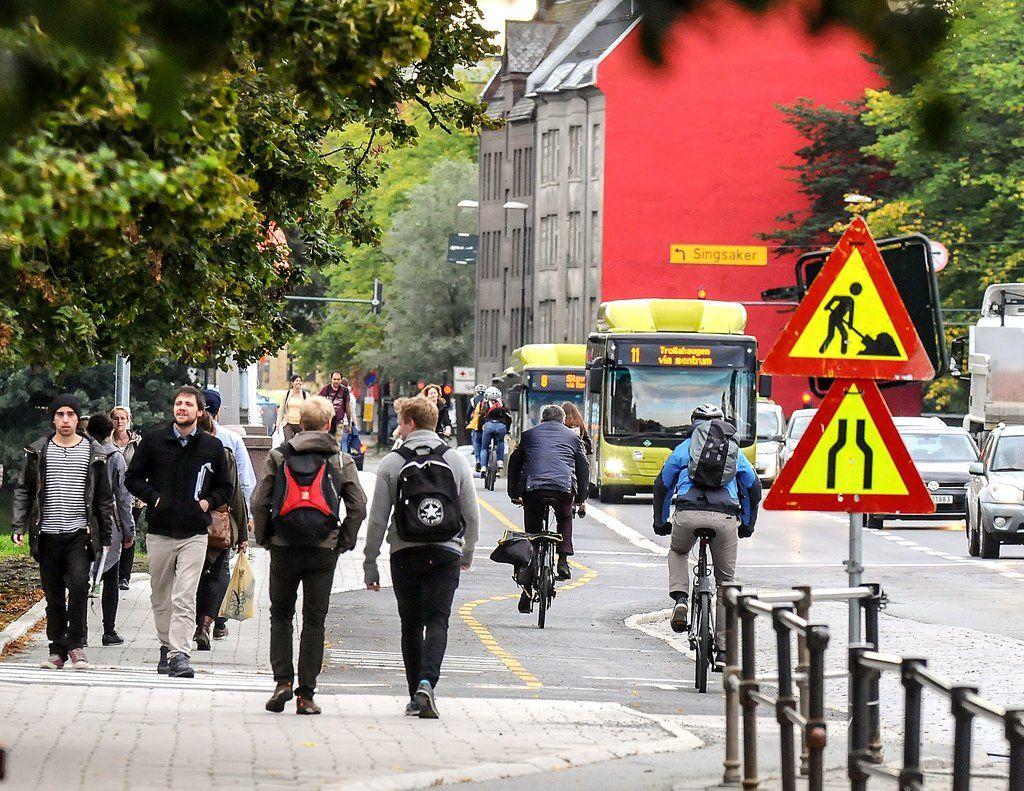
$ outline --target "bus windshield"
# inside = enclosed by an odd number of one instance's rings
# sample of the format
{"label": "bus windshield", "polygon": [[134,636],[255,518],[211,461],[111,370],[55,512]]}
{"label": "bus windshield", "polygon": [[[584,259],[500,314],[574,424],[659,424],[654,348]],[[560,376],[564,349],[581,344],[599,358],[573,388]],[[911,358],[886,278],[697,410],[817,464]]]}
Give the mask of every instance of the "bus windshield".
{"label": "bus windshield", "polygon": [[573,403],[582,413],[584,406],[584,393],[580,391],[543,391],[535,392],[531,391],[527,393],[526,404],[526,411],[523,417],[523,430],[526,430],[538,424],[541,419],[541,413],[544,407],[549,404],[561,405],[567,401]]}
{"label": "bus windshield", "polygon": [[669,437],[680,435],[689,424],[692,411],[701,404],[712,403],[721,406],[726,418],[736,425],[740,441],[753,438],[753,428],[750,424],[750,400],[753,395],[753,372],[745,369],[712,369],[688,370],[645,367],[611,369],[606,433],[611,436],[646,435]]}

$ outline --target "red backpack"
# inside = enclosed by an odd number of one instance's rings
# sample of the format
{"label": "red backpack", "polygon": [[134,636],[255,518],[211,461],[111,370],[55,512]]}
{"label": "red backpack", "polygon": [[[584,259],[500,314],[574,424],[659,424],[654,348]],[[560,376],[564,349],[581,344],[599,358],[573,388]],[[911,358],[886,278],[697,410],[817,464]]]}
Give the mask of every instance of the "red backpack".
{"label": "red backpack", "polygon": [[275,535],[286,545],[314,547],[322,543],[340,524],[340,498],[330,463],[331,453],[298,453],[287,443],[280,449],[285,461],[275,479],[270,521]]}

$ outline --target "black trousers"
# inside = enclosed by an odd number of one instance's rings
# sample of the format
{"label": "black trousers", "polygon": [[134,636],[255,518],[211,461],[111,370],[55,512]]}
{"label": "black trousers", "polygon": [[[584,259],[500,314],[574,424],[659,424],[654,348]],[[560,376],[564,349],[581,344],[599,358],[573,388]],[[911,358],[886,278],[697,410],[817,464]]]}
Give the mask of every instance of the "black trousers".
{"label": "black trousers", "polygon": [[69,651],[83,647],[86,641],[90,564],[87,531],[81,530],[68,534],[40,534],[38,548],[41,584],[44,591],[46,602],[47,633],[50,653],[66,658]]}
{"label": "black trousers", "polygon": [[102,574],[102,596],[101,600],[102,610],[103,630],[104,634],[110,634],[116,632],[115,625],[119,601],[119,589],[120,575],[119,564],[116,564]]}
{"label": "black trousers", "polygon": [[196,623],[201,624],[204,617],[218,618],[218,614],[229,584],[229,565],[230,549],[209,551],[201,574],[197,592]]}
{"label": "black trousers", "polygon": [[140,540],[144,540],[143,526],[140,519],[143,508],[133,508],[132,511],[133,520],[136,526],[136,542],[130,547],[122,547],[118,564],[119,570],[119,580],[127,582],[130,581],[135,554],[135,549]]}
{"label": "black trousers", "polygon": [[562,555],[573,555],[573,494],[556,490],[533,490],[523,494],[524,526],[527,533],[540,533],[543,527],[544,500],[551,500],[553,504],[552,509],[555,519],[555,526],[549,525],[549,531],[553,527],[562,537],[558,551]]}
{"label": "black trousers", "polygon": [[433,688],[437,686],[447,643],[448,627],[452,603],[460,578],[460,555],[436,546],[400,550],[393,553],[390,559],[392,581],[401,623],[401,645],[410,698],[421,680],[428,680]]}
{"label": "black trousers", "polygon": [[271,553],[269,591],[271,603],[271,624],[270,657],[275,683],[292,683],[295,677],[293,661],[293,624],[298,588],[301,582],[303,595],[302,628],[299,643],[298,684],[295,693],[305,698],[312,698],[323,660],[325,632],[324,625],[329,606],[331,589],[338,556],[332,549],[272,546]]}

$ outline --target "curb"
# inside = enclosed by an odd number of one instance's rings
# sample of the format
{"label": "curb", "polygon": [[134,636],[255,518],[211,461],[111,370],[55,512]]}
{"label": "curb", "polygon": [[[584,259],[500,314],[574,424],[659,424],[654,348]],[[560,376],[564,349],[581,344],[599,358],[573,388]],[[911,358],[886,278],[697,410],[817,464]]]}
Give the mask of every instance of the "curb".
{"label": "curb", "polygon": [[0,631],[0,657],[4,653],[9,645],[22,637],[37,625],[45,616],[45,598],[39,600],[20,617]]}

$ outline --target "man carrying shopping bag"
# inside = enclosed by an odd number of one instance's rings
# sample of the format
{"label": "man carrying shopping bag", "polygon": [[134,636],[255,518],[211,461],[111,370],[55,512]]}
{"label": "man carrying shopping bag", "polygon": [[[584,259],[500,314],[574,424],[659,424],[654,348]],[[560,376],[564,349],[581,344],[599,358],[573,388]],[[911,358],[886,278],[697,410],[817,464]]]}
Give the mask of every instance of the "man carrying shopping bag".
{"label": "man carrying shopping bag", "polygon": [[256,541],[270,550],[271,641],[270,653],[276,688],[265,709],[279,713],[293,696],[295,669],[293,664],[292,625],[299,583],[303,590],[303,621],[298,660],[297,714],[320,714],[313,700],[317,677],[323,663],[324,627],[337,558],[343,552],[354,549],[358,530],[366,515],[366,497],[359,482],[354,462],[348,454],[339,452],[338,442],[329,432],[335,412],[329,400],[316,395],[303,403],[300,412],[300,432],[279,448],[271,451],[251,502]]}

